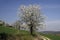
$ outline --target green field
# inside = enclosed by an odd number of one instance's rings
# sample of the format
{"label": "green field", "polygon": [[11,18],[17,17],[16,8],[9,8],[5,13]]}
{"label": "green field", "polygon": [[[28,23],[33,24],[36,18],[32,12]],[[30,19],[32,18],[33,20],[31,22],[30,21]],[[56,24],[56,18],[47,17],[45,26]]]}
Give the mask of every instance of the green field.
{"label": "green field", "polygon": [[4,32],[10,34],[29,34],[29,32],[27,31],[15,29],[10,27],[6,27],[0,26],[0,33]]}
{"label": "green field", "polygon": [[41,33],[39,34],[47,37],[53,40],[60,40],[60,36],[58,36],[54,34],[45,34]]}
{"label": "green field", "polygon": [[3,32],[10,34],[14,34],[18,31],[17,30],[12,28],[0,26],[0,33],[4,33]]}
{"label": "green field", "polygon": [[[0,26],[0,33],[3,33],[4,32],[8,34],[14,36],[12,37],[17,37],[15,36],[20,37],[21,40],[33,40],[33,38],[28,31],[20,30],[9,27],[6,27]],[[53,40],[60,40],[60,36],[59,36],[52,34],[48,34],[38,33],[41,35],[49,38]]]}
{"label": "green field", "polygon": [[4,33],[3,32],[9,35],[9,39],[11,40],[15,40],[16,37],[16,39],[25,40],[33,40],[33,38],[28,31],[20,30],[8,27],[6,27],[0,26],[0,33]]}

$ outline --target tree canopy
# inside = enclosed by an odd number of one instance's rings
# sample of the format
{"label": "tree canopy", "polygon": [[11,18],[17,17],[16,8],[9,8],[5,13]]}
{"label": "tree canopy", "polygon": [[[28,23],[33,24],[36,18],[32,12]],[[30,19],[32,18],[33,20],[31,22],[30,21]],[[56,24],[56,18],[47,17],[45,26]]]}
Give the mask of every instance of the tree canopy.
{"label": "tree canopy", "polygon": [[44,17],[40,10],[40,6],[38,5],[31,5],[25,6],[27,5],[21,5],[19,9],[21,10],[19,10],[20,14],[19,12],[19,16],[21,20],[21,21],[25,22],[28,26],[29,24],[30,30],[31,32],[38,27],[42,27],[44,24]]}

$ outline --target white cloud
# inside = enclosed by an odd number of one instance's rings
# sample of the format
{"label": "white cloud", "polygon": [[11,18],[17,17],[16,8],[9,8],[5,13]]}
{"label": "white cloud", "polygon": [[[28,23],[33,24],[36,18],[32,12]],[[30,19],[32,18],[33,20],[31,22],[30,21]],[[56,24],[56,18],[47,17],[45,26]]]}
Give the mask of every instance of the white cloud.
{"label": "white cloud", "polygon": [[55,20],[57,21],[50,21],[46,22],[46,30],[55,31],[60,31],[60,20]]}
{"label": "white cloud", "polygon": [[53,21],[49,21],[45,23],[48,24],[50,25],[51,24],[59,24],[60,22],[60,20],[57,20]]}

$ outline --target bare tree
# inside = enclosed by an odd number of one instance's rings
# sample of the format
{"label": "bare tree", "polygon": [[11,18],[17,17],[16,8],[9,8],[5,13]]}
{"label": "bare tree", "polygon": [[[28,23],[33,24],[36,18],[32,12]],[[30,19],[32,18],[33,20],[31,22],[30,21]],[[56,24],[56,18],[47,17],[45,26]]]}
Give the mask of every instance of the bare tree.
{"label": "bare tree", "polygon": [[20,19],[24,22],[29,26],[31,35],[33,35],[34,28],[35,30],[36,28],[37,27],[43,27],[39,25],[42,24],[43,26],[44,18],[41,12],[40,11],[40,6],[38,5],[28,5],[30,6],[21,5],[19,9],[21,10],[19,10],[20,14],[19,12],[20,16],[19,14]]}

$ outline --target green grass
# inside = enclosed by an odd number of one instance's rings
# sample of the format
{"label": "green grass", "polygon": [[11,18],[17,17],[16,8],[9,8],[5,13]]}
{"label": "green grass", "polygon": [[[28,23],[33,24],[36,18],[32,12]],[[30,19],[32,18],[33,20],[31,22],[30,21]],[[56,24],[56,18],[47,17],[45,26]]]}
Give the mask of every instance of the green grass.
{"label": "green grass", "polygon": [[60,40],[60,36],[59,36],[52,34],[45,34],[41,33],[39,34],[47,37],[53,40]]}
{"label": "green grass", "polygon": [[[11,36],[12,38],[15,37],[21,38],[21,40],[33,40],[33,38],[28,31],[21,30],[15,29],[10,27],[0,26],[0,33],[3,33],[4,32],[13,36]],[[45,34],[41,33],[39,34],[47,37],[53,40],[60,40],[60,36],[59,36],[52,34]]]}
{"label": "green grass", "polygon": [[3,32],[10,34],[14,34],[17,33],[17,30],[13,28],[6,27],[2,26],[0,26],[0,33],[4,33]]}
{"label": "green grass", "polygon": [[[4,32],[10,34],[18,34],[16,33],[20,34],[29,34],[29,32],[28,31],[20,30],[14,28],[8,27],[0,26],[0,33]],[[19,30],[19,33],[18,32]]]}
{"label": "green grass", "polygon": [[9,39],[11,40],[15,40],[16,37],[17,39],[18,40],[18,39],[23,40],[33,40],[33,38],[28,31],[21,30],[15,29],[10,27],[0,26],[0,33],[3,33],[4,32],[8,34],[9,35]]}

